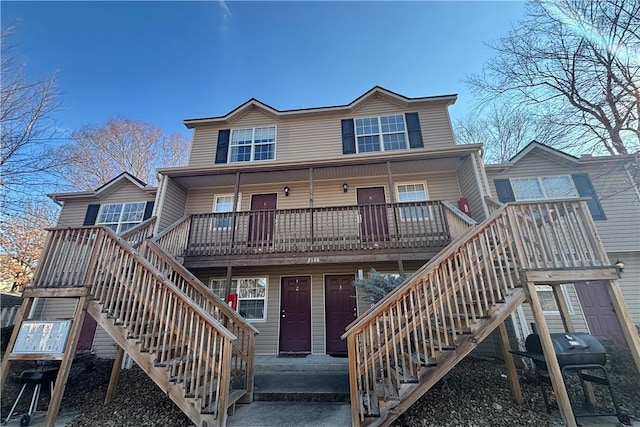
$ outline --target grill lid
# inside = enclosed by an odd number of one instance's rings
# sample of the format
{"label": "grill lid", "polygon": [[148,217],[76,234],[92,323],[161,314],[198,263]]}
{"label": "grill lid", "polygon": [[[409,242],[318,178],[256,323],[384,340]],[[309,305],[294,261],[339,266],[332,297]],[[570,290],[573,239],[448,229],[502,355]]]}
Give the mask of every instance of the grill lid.
{"label": "grill lid", "polygon": [[[604,366],[606,362],[606,352],[603,345],[596,338],[589,334],[578,332],[573,332],[569,333],[557,333],[551,334],[552,342],[561,368],[570,365],[597,365]],[[528,352],[542,355],[543,353],[539,335],[535,334],[531,334],[526,338],[525,347]],[[546,363],[542,362],[536,363],[542,368],[546,368]]]}

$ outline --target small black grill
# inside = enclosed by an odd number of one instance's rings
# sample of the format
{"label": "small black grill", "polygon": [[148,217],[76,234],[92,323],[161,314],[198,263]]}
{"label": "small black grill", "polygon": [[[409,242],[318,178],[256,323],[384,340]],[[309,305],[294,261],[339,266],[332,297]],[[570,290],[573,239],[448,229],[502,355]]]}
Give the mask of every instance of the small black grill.
{"label": "small black grill", "polygon": [[[615,411],[611,412],[585,412],[577,413],[572,402],[573,417],[585,417],[609,415],[615,415],[622,424],[630,424],[630,418],[621,412],[604,367],[606,363],[607,354],[605,348],[599,340],[587,333],[568,332],[551,334],[552,343],[564,378],[569,371],[576,372],[581,384],[585,399],[585,404],[588,408],[590,403],[587,391],[586,383],[598,384],[607,386],[610,393]],[[551,382],[539,335],[534,333],[528,336],[525,341],[526,352],[514,351],[514,353],[531,359],[536,367],[543,397],[548,413],[552,413],[546,390],[544,385],[551,385]],[[595,371],[600,372],[603,376],[593,375]]]}
{"label": "small black grill", "polygon": [[[572,365],[598,365],[604,367],[606,363],[606,351],[603,345],[594,337],[586,333],[555,333],[550,336],[561,368]],[[532,354],[537,354],[541,358],[532,358],[536,364],[541,369],[546,370],[546,364],[544,360],[541,342],[538,334],[530,334],[525,341],[525,347],[527,351]]]}

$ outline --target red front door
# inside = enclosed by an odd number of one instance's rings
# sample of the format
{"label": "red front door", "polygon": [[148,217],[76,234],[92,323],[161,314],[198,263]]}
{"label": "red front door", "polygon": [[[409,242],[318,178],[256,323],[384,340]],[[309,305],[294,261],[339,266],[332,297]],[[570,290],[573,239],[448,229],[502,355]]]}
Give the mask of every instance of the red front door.
{"label": "red front door", "polygon": [[385,195],[383,187],[373,187],[369,188],[357,188],[357,201],[359,212],[361,219],[361,233],[363,242],[371,243],[388,240],[388,226]]}
{"label": "red front door", "polygon": [[281,289],[280,334],[279,349],[280,353],[311,353],[311,279],[307,276],[302,277],[288,277],[282,278]]}
{"label": "red front door", "polygon": [[596,337],[614,342],[621,345],[626,345],[622,329],[619,322],[604,281],[591,281],[575,283],[575,288],[585,317],[591,334]]}
{"label": "red front door", "polygon": [[251,211],[249,223],[249,241],[252,246],[263,246],[270,245],[273,240],[273,235],[275,216],[275,211],[277,203],[277,193],[269,194],[253,195],[251,203]]}
{"label": "red front door", "polygon": [[325,304],[326,326],[326,353],[334,355],[343,355],[347,354],[347,348],[346,341],[341,339],[341,335],[345,332],[345,328],[357,318],[356,294],[353,275],[343,275],[339,276],[325,276]]}

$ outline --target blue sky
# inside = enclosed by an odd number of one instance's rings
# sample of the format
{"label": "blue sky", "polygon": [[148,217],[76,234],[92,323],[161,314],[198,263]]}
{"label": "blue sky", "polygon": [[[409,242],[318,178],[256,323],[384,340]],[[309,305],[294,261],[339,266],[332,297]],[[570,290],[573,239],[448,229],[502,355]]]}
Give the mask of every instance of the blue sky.
{"label": "blue sky", "polygon": [[471,96],[462,80],[469,74],[479,72],[491,53],[484,43],[505,35],[522,18],[525,7],[523,2],[453,2],[217,2],[16,2],[2,1],[2,26],[15,25],[14,42],[19,42],[26,73],[34,78],[56,73],[63,107],[56,117],[60,129],[69,130],[85,124],[97,124],[118,116],[146,121],[161,126],[165,132],[190,133],[182,124],[182,119],[223,115],[253,96],[280,110],[346,104],[375,85],[412,97],[458,93],[459,100],[450,110],[454,121],[468,113]]}

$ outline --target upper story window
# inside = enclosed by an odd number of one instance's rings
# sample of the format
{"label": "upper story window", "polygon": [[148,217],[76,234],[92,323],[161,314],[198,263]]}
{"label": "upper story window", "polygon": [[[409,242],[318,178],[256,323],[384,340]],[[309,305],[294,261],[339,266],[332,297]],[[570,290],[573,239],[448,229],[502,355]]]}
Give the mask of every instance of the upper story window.
{"label": "upper story window", "polygon": [[578,193],[570,176],[545,176],[547,177],[525,178],[513,178],[510,180],[516,200],[560,199],[565,198],[575,198],[579,197]]}
{"label": "upper story window", "polygon": [[95,224],[102,224],[107,226],[117,233],[120,234],[132,228],[143,221],[145,210],[146,202],[137,202],[133,203],[126,203],[102,205]]}
{"label": "upper story window", "polygon": [[265,160],[271,160],[275,159],[276,129],[275,125],[267,127],[263,127],[240,129],[235,129],[231,131],[229,158],[229,162],[245,162]]}
{"label": "upper story window", "polygon": [[[228,213],[225,215],[219,215],[215,216],[214,221],[214,227],[219,228],[226,228],[231,226],[233,208],[233,204],[234,194],[228,194],[226,195],[216,195],[214,203],[214,213]],[[240,207],[240,195],[238,198],[238,211]]]}
{"label": "upper story window", "polygon": [[394,115],[392,116],[387,116],[363,118],[355,119],[355,127],[357,143],[357,149],[359,153],[368,152],[398,150],[407,148],[407,136],[404,115]]}

